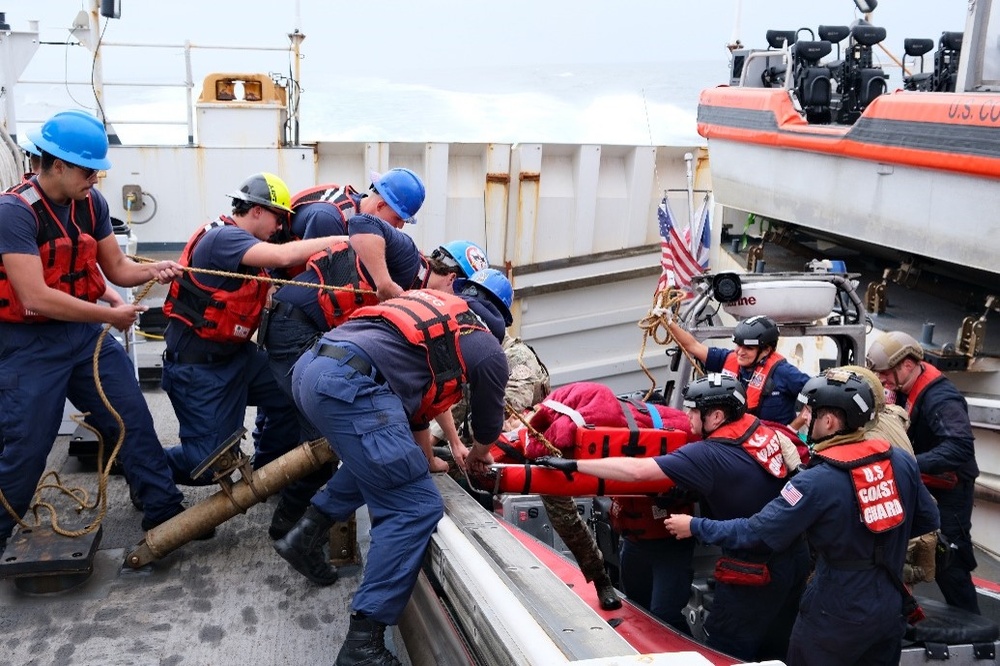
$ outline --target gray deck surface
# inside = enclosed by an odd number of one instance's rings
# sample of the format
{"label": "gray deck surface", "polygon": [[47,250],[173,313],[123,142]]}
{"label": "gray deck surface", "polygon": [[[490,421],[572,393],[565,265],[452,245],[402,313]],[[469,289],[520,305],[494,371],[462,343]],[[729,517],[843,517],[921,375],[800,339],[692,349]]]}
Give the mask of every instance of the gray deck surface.
{"label": "gray deck surface", "polygon": [[[121,569],[125,554],[142,539],[141,514],[131,506],[123,476],[109,477],[109,509],[93,576],[78,588],[52,597],[30,596],[19,591],[10,580],[0,580],[0,629],[4,636],[4,648],[0,652],[0,665],[108,665],[206,666],[228,664],[331,664],[347,631],[350,599],[358,581],[358,572],[325,589],[311,584],[274,553],[267,531],[274,502],[257,506],[223,524],[213,540],[192,542],[142,570]],[[54,445],[46,468],[58,470],[68,484],[87,488],[93,496],[97,489],[96,474],[66,454],[68,437],[61,436]],[[177,422],[165,392],[157,388],[145,391],[161,441],[168,446],[177,441]],[[213,493],[214,488],[182,488],[190,503]],[[361,547],[367,546],[367,511],[358,513]],[[155,355],[159,345],[151,344],[142,352]],[[247,428],[251,428],[255,409],[248,409]],[[72,512],[59,513],[64,523],[72,519]]]}

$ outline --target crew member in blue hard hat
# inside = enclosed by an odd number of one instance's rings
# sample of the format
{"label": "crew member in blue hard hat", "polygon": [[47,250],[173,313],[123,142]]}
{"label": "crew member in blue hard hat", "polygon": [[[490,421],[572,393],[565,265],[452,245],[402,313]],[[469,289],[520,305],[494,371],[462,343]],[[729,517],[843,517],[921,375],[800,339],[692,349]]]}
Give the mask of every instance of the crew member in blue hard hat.
{"label": "crew member in blue hard hat", "polygon": [[413,591],[429,540],[443,514],[443,500],[429,473],[424,453],[414,444],[412,431],[425,429],[430,420],[456,402],[468,385],[472,405],[474,445],[467,461],[481,469],[493,461],[488,447],[500,434],[504,418],[504,390],[509,370],[500,345],[513,289],[491,277],[489,287],[476,279],[482,270],[470,279],[469,293],[459,295],[430,290],[411,290],[400,297],[356,311],[347,322],[327,333],[294,365],[293,384],[297,405],[326,438],[342,465],[323,490],[317,493],[303,518],[274,546],[280,555],[315,584],[332,584],[338,577],[322,550],[332,523],[349,519],[361,505],[367,504],[372,524],[371,545],[360,586],[354,596],[349,631],[337,657],[336,664],[400,664],[384,646],[384,627],[397,623]]}
{"label": "crew member in blue hard hat", "polygon": [[[273,296],[258,336],[266,348],[270,367],[278,384],[291,400],[291,369],[300,356],[324,333],[341,324],[358,308],[378,303],[367,267],[354,250],[355,233],[349,240],[326,249],[310,259],[306,270],[296,276],[295,281],[342,287],[337,291],[327,291],[296,285],[283,285]],[[426,258],[421,257],[412,239],[397,229],[381,225],[385,233],[385,260],[392,280],[409,288],[425,288],[451,292],[454,279],[470,277],[475,271],[472,262],[481,267],[488,265],[483,250],[470,241],[453,241],[436,249]],[[281,538],[304,513],[312,496],[329,478],[336,466],[332,464],[285,488],[273,514],[269,534],[274,539]],[[300,414],[301,441],[309,441],[321,436]],[[349,228],[371,228],[363,213],[350,217]],[[425,450],[431,460],[433,456],[429,442]]]}
{"label": "crew member in blue hard hat", "polygon": [[738,378],[747,394],[747,410],[767,423],[787,425],[795,432],[806,424],[806,417],[798,412],[796,405],[797,396],[810,377],[794,366],[775,350],[781,332],[777,323],[768,316],[756,315],[739,322],[733,333],[734,349],[710,347],[697,339],[671,318],[668,322],[668,330],[678,344],[703,365],[706,372],[720,372]]}
{"label": "crew member in blue hard hat", "polygon": [[135,263],[124,255],[113,234],[107,201],[94,186],[99,171],[111,168],[104,124],[88,114],[58,112],[27,137],[40,153],[40,173],[0,197],[0,370],[0,490],[18,516],[0,511],[0,544],[5,543],[17,519],[28,507],[55,437],[67,397],[80,409],[91,413],[90,419],[105,435],[118,432],[118,424],[100,398],[95,387],[97,380],[124,424],[125,436],[119,455],[130,490],[144,504],[143,529],[149,529],[182,511],[182,496],[174,484],[148,408],[134,376],[134,369],[122,346],[109,339],[101,346],[95,378],[93,357],[103,322],[125,331],[135,323],[144,307],[127,303],[108,308],[94,303],[107,290],[101,271],[113,283],[128,287],[155,280],[166,284],[182,274],[177,262]]}
{"label": "crew member in blue hard hat", "polygon": [[[360,214],[380,220],[399,230],[405,222],[416,223],[415,216],[425,199],[425,188],[423,182],[411,169],[393,168],[383,174],[371,171],[371,184],[366,193],[351,186],[328,183],[308,188],[297,193],[291,199],[292,215],[287,226],[280,231],[276,240],[290,239],[294,240],[333,235],[358,235],[352,241],[356,251],[371,265],[376,286],[383,290],[382,298],[397,294],[389,284],[391,276],[379,266],[378,253],[386,249],[379,243],[384,235],[376,229],[366,228],[348,229],[348,221]],[[304,265],[288,268],[287,275],[294,276],[304,270]]]}
{"label": "crew member in blue hard hat", "polygon": [[257,405],[264,425],[255,440],[254,467],[261,467],[298,444],[299,427],[293,403],[277,384],[267,364],[267,355],[251,339],[260,321],[270,285],[265,281],[266,269],[294,265],[346,237],[330,236],[277,244],[265,241],[283,224],[290,210],[290,197],[284,181],[274,174],[263,172],[247,177],[231,195],[232,215],[222,215],[215,221],[199,226],[183,249],[180,265],[228,273],[232,276],[187,272],[171,286],[163,308],[167,319],[162,383],[178,416],[181,445],[166,450],[176,481],[186,483],[205,483],[212,475],[192,480],[191,473],[220,445],[243,426],[246,405]]}

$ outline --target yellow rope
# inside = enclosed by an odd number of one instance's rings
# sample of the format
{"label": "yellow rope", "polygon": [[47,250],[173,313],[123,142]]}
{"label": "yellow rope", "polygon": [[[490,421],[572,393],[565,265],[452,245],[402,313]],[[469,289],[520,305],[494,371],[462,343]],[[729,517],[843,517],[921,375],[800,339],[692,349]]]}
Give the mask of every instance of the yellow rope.
{"label": "yellow rope", "polygon": [[551,455],[559,457],[563,455],[562,451],[548,440],[543,434],[533,427],[528,422],[520,411],[514,409],[510,402],[508,400],[505,405],[507,415],[516,417],[532,436],[544,445]]}
{"label": "yellow rope", "polygon": [[651,383],[651,387],[643,399],[648,400],[656,388],[656,381],[643,360],[648,338],[652,338],[657,344],[665,346],[674,342],[685,355],[695,370],[700,373],[700,363],[674,339],[669,330],[668,323],[678,312],[680,304],[685,299],[685,291],[670,287],[655,292],[653,300],[653,304],[648,313],[638,322],[638,326],[643,330],[643,336],[638,358],[639,365],[644,373]]}
{"label": "yellow rope", "polygon": [[[297,286],[328,291],[344,291],[362,294],[377,294],[372,290],[349,287],[321,284],[263,276],[186,266],[179,266],[182,270],[193,273],[264,282],[279,285]],[[137,263],[155,263],[159,260],[133,255],[127,255]]]}

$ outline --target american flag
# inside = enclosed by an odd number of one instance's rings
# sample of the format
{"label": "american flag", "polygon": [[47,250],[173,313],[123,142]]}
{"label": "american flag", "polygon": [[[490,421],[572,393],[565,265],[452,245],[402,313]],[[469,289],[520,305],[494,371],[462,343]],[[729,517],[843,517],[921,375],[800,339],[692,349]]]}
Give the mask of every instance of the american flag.
{"label": "american flag", "polygon": [[795,506],[803,497],[800,491],[793,486],[791,482],[787,482],[781,491],[781,495],[791,506]]}
{"label": "american flag", "polygon": [[694,257],[676,228],[666,197],[665,195],[659,204],[657,213],[661,243],[661,264],[662,270],[656,291],[660,291],[669,285],[679,287],[688,287],[693,276],[702,273],[704,269]]}

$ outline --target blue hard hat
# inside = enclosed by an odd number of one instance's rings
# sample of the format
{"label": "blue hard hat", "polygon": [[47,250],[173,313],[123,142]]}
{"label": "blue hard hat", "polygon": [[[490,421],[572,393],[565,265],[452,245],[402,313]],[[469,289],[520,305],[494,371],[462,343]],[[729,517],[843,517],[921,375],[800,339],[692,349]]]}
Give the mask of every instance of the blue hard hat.
{"label": "blue hard hat", "polygon": [[57,113],[47,120],[38,131],[28,132],[28,139],[40,150],[73,165],[96,169],[109,169],[112,163],[107,159],[108,143],[107,134],[101,121],[87,113],[73,110]]}
{"label": "blue hard hat", "polygon": [[471,294],[478,295],[483,292],[492,303],[498,308],[507,326],[513,324],[513,317],[510,309],[513,301],[513,289],[511,283],[503,273],[493,268],[488,268],[477,271],[469,279],[456,279],[455,284],[456,291],[461,294]]}
{"label": "blue hard hat", "polygon": [[372,187],[406,223],[416,224],[414,216],[420,208],[425,198],[425,187],[421,179],[412,170],[404,168],[393,168],[382,175],[374,171],[370,172]]}
{"label": "blue hard hat", "polygon": [[26,153],[32,156],[37,157],[41,156],[39,149],[29,140],[26,138],[18,142],[19,147]]}
{"label": "blue hard hat", "polygon": [[439,260],[450,267],[457,266],[463,273],[458,277],[468,278],[478,271],[490,267],[485,251],[473,242],[461,240],[457,240],[446,243],[435,249],[430,258]]}

